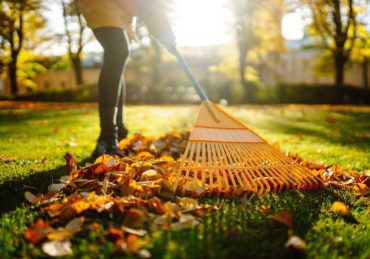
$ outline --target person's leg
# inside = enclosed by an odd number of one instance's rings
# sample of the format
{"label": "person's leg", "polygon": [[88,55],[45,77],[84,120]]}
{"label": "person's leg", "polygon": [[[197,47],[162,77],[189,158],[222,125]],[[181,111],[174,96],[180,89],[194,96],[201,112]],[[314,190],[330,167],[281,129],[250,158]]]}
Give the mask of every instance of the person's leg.
{"label": "person's leg", "polygon": [[104,59],[98,83],[99,101],[99,112],[101,132],[96,150],[95,150],[93,155],[96,156],[100,155],[104,150],[108,153],[114,154],[119,152],[117,142],[117,115],[118,105],[120,101],[119,97],[121,93],[122,81],[122,75],[129,53],[127,38],[123,30],[118,28],[108,27],[93,29],[95,36],[104,49]]}
{"label": "person's leg", "polygon": [[123,77],[122,82],[121,91],[119,99],[118,110],[117,114],[118,140],[121,140],[127,137],[128,133],[128,131],[124,124],[124,107],[126,100],[126,87],[124,78]]}

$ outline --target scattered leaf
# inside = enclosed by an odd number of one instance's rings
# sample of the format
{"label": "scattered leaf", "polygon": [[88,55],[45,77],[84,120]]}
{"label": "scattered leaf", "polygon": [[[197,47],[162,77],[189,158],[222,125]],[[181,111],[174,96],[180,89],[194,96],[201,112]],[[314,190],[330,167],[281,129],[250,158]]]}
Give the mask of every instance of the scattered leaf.
{"label": "scattered leaf", "polygon": [[350,215],[351,213],[347,205],[341,201],[335,201],[332,205],[331,211],[335,213],[339,213],[343,215]]}
{"label": "scattered leaf", "polygon": [[31,203],[32,204],[36,204],[38,201],[39,200],[35,195],[28,191],[27,190],[24,194],[24,196],[27,202]]}
{"label": "scattered leaf", "polygon": [[63,256],[72,255],[71,242],[67,240],[52,240],[54,241],[50,241],[43,244],[42,247],[43,252],[48,255],[54,257],[59,256]]}
{"label": "scattered leaf", "polygon": [[287,241],[284,246],[287,248],[293,248],[299,250],[306,250],[307,246],[306,242],[302,239],[299,237],[295,235],[291,235]]}
{"label": "scattered leaf", "polygon": [[268,219],[270,219],[278,222],[282,224],[286,225],[290,228],[294,227],[293,226],[293,222],[291,214],[287,211],[283,211],[275,215],[269,216],[268,215]]}

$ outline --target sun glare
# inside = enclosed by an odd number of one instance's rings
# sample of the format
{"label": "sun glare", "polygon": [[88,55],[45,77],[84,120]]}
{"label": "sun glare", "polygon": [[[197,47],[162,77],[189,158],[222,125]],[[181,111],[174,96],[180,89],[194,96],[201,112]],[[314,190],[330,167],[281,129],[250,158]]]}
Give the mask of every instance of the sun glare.
{"label": "sun glare", "polygon": [[227,7],[225,7],[227,0],[176,0],[176,7],[172,17],[174,25],[174,29],[179,45],[202,46],[224,44],[230,42],[231,36],[227,33],[229,24],[231,23],[231,15]]}
{"label": "sun glare", "polygon": [[282,34],[285,39],[290,40],[296,40],[301,39],[304,35],[304,23],[302,19],[300,14],[299,14],[295,12],[293,13],[285,14],[282,20]]}

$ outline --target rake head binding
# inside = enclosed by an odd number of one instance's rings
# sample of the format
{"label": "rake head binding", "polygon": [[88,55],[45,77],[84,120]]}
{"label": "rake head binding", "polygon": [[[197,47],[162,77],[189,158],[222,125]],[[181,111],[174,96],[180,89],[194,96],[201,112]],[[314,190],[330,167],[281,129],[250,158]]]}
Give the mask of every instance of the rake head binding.
{"label": "rake head binding", "polygon": [[[202,195],[206,193],[210,195],[240,195],[244,193],[255,193],[259,195],[265,193],[286,191],[291,189],[308,190],[320,188],[322,184],[320,179],[312,174],[308,169],[301,166],[272,146],[263,138],[214,104],[204,100],[197,120],[190,136],[186,149],[176,176],[175,189],[183,195]],[[209,105],[213,108],[211,112]]]}

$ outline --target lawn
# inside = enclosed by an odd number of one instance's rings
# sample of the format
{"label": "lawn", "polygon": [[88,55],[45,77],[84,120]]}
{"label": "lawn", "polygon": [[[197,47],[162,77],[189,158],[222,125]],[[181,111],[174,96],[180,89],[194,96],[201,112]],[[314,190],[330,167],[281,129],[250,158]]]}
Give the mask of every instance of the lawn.
{"label": "lawn", "polygon": [[[330,258],[345,257],[366,258],[370,257],[370,198],[358,198],[352,192],[327,189],[305,193],[294,191],[277,195],[252,196],[246,201],[240,198],[227,199],[221,211],[205,219],[200,219],[200,224],[191,230],[160,232],[151,232],[148,241],[147,248],[154,258],[209,258],[231,258],[252,257],[256,258],[277,257],[315,257]],[[67,173],[64,164],[63,155],[70,150],[77,158],[81,166],[90,161],[89,155],[93,149],[98,132],[98,124],[96,108],[90,105],[51,105],[45,109],[33,109],[19,107],[14,109],[0,109],[0,254],[0,258],[42,256],[42,252],[24,239],[22,233],[34,219],[40,216],[41,212],[25,203],[23,195],[27,189],[35,193],[45,192],[48,185]],[[306,160],[322,164],[335,164],[347,169],[353,169],[360,172],[369,170],[370,136],[370,107],[338,106],[334,107],[320,106],[291,106],[238,106],[224,108],[232,115],[244,122],[282,150],[297,153]],[[150,136],[159,136],[174,129],[181,130],[191,126],[197,115],[198,106],[132,106],[127,108],[126,119],[130,132],[140,132]],[[73,240],[73,251],[75,257],[87,256],[100,258],[112,256],[113,248],[111,242],[106,242],[103,230],[99,230],[87,236],[82,235]],[[271,215],[286,209],[293,215],[294,233],[306,241],[308,246],[305,251],[299,252],[283,247],[289,235],[285,226],[267,219],[267,215],[259,210],[261,205],[271,206]],[[349,218],[334,214],[330,211],[332,203],[337,200],[341,200],[349,206],[353,217]],[[96,218],[102,225],[120,220],[108,216]],[[203,203],[221,202],[218,199],[201,199]]]}

